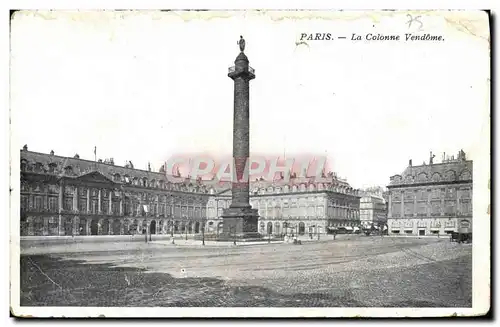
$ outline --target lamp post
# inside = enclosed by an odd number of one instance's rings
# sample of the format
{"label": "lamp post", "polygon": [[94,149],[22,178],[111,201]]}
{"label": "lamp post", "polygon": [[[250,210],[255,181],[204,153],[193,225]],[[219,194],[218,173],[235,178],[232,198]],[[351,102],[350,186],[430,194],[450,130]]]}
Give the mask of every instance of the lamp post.
{"label": "lamp post", "polygon": [[147,244],[148,240],[148,230],[150,226],[149,225],[147,222],[148,210],[148,205],[143,205],[143,209],[146,216],[146,223],[145,234],[144,232],[145,236],[145,241]]}
{"label": "lamp post", "polygon": [[205,246],[205,235],[204,231],[205,227],[205,218],[206,217],[202,216],[202,227],[201,225],[202,231],[202,245]]}
{"label": "lamp post", "polygon": [[[188,237],[187,234],[188,224],[186,221],[185,226],[185,239],[187,242]],[[187,217],[186,216],[182,217],[187,220]]]}
{"label": "lamp post", "polygon": [[171,243],[174,244],[175,244],[174,233],[174,220],[172,215],[170,215],[171,227],[170,225],[171,229],[170,231],[171,233]]}
{"label": "lamp post", "polygon": [[169,215],[171,219],[171,243],[174,244],[175,244],[174,233],[175,224],[174,219],[174,199],[171,193],[170,196],[170,211]]}

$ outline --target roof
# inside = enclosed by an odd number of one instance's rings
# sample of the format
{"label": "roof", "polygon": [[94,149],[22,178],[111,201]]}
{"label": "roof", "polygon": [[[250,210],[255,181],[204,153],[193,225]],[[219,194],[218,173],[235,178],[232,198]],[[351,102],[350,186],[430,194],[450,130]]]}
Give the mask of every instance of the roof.
{"label": "roof", "polygon": [[[26,162],[33,166],[40,164],[40,171],[44,173],[62,176],[76,177],[88,174],[97,171],[105,177],[115,182],[125,182],[125,176],[131,181],[137,180],[141,181],[146,180],[149,186],[153,181],[158,182],[162,181],[167,184],[170,181],[179,180],[179,177],[169,176],[164,173],[125,167],[105,162],[98,162],[72,157],[67,157],[50,154],[41,153],[25,150],[20,150],[20,156],[21,160]],[[254,181],[250,181],[250,190],[253,195],[256,189],[266,190],[261,194],[274,194],[277,188],[284,188],[287,186],[292,190],[293,186],[298,186],[305,185],[305,191],[331,191],[358,196],[358,190],[353,189],[348,183],[333,176],[316,181],[314,177],[298,177],[290,178],[289,181],[282,180],[268,181],[264,180]],[[191,185],[200,188],[202,193],[206,193],[209,189],[213,189],[213,194],[230,195],[231,181],[218,181],[215,178],[209,181],[203,180],[198,181],[193,179],[185,178],[172,184]]]}
{"label": "roof", "polygon": [[[76,177],[88,174],[97,171],[107,178],[116,182],[115,176],[119,177],[119,181],[123,181],[126,176],[131,181],[136,180],[148,180],[148,186],[151,181],[162,181],[166,183],[173,181],[174,176],[168,176],[164,173],[125,167],[103,162],[98,162],[77,158],[66,157],[50,154],[39,153],[25,150],[21,150],[20,155],[20,160],[33,165],[41,164],[40,170],[47,174]],[[185,179],[182,181],[178,181],[172,184],[177,184],[194,185],[199,184],[200,188],[205,189],[207,187],[198,181],[191,179]],[[71,168],[69,171],[67,168]]]}
{"label": "roof", "polygon": [[473,160],[457,160],[453,161],[447,161],[447,162],[415,166],[408,166],[401,175],[395,175],[390,177],[390,186],[396,185],[409,184],[434,183],[438,182],[463,180],[468,181],[472,181],[473,164]]}

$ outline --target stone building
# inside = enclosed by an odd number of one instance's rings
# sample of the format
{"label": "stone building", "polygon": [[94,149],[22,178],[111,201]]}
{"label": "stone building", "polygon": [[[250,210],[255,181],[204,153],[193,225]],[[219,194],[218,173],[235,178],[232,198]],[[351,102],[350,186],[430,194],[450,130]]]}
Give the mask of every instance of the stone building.
{"label": "stone building", "polygon": [[[289,182],[277,181],[272,182],[262,181],[256,181],[251,183],[250,201],[253,208],[257,209],[259,214],[258,232],[263,235],[305,234],[309,233],[316,234],[323,234],[329,231],[328,227],[343,227],[352,228],[359,225],[359,191],[354,189],[345,181],[330,176],[326,181],[316,182],[314,178],[306,177],[291,178]],[[214,230],[221,230],[222,222],[221,216],[222,210],[230,205],[231,197],[230,188],[219,192],[215,198],[209,200],[207,209],[208,221],[209,226],[213,226]]]}
{"label": "stone building", "polygon": [[434,163],[432,152],[428,163],[413,167],[411,159],[408,166],[401,175],[390,176],[388,218],[389,234],[428,235],[441,235],[456,232],[472,232],[472,182],[473,162],[466,159],[466,155],[461,149],[456,159],[454,157],[448,158],[444,155],[441,163]]}
{"label": "stone building", "polygon": [[[112,159],[101,162],[80,159],[78,154],[71,158],[29,151],[26,146],[21,152],[21,235],[123,235],[142,234],[145,228],[150,234],[198,234],[204,229],[205,233],[215,235],[223,231],[223,210],[231,205],[231,192],[229,183],[214,183],[186,179],[182,182],[174,183],[168,181],[163,168],[158,172],[136,169],[130,161],[125,167],[115,165]],[[331,175],[327,181],[315,182],[313,178],[292,178],[289,183],[258,181],[251,183],[250,200],[253,208],[259,209],[259,233],[278,235],[289,233],[325,233],[328,227],[359,226],[359,194],[346,182]]]}
{"label": "stone building", "polygon": [[169,183],[164,173],[135,169],[130,162],[124,167],[114,165],[111,160],[104,162],[97,162],[80,159],[77,154],[72,158],[58,156],[53,153],[47,154],[28,151],[27,146],[21,151],[21,178],[20,185],[21,235],[122,235],[143,233],[145,228],[150,234],[174,233],[199,233],[206,216],[206,207],[211,191],[204,185],[198,182],[189,180],[179,183]]}
{"label": "stone building", "polygon": [[367,228],[373,226],[379,227],[380,226],[384,226],[387,222],[387,209],[386,202],[383,197],[382,194],[377,192],[363,191],[360,201],[360,222],[362,227]]}

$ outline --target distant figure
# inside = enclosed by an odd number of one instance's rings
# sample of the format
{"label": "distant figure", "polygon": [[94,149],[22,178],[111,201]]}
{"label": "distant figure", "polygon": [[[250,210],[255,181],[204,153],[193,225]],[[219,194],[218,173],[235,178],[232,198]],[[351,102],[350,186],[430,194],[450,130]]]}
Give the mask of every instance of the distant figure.
{"label": "distant figure", "polygon": [[241,52],[244,52],[245,46],[245,40],[242,38],[244,37],[240,35],[240,41],[239,39],[238,44],[240,48]]}
{"label": "distant figure", "polygon": [[83,233],[83,227],[80,227],[79,230],[79,235],[82,235]]}

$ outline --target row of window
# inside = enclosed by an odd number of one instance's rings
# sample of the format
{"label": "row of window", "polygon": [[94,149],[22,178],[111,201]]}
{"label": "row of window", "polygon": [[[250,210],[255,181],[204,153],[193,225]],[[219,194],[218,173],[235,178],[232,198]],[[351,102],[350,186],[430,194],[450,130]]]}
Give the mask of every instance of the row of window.
{"label": "row of window", "polygon": [[457,175],[459,180],[472,180],[472,175],[469,170],[465,169],[458,173],[452,170],[448,170],[442,175],[436,172],[430,176],[423,172],[416,176],[408,175],[404,177],[399,175],[393,176],[391,179],[391,184],[409,183],[418,182],[429,182],[452,181],[457,180]]}
{"label": "row of window", "polygon": [[[199,217],[206,214],[206,208],[195,207],[197,208],[189,207],[172,206],[162,203],[152,203],[145,208],[144,205],[137,203],[123,202],[123,214],[128,215],[132,214],[145,215],[149,212],[153,215],[170,215],[194,217]],[[21,210],[27,210],[31,208],[36,211],[43,211],[45,208],[43,196],[33,196],[31,206],[29,202],[29,196],[25,195],[21,195]],[[98,200],[92,198],[89,202],[89,208],[87,208],[87,203],[86,199],[81,199],[78,202],[78,210],[81,212],[89,212],[95,214],[99,212]],[[120,205],[119,201],[111,201],[111,212],[109,206],[109,201],[105,200],[101,200],[101,212],[106,213],[114,214],[118,215],[120,212]],[[58,212],[58,197],[54,196],[49,196],[47,200],[47,209],[52,212]],[[65,197],[63,200],[63,209],[71,212],[74,208],[73,197]]]}
{"label": "row of window", "polygon": [[458,197],[464,199],[470,199],[472,194],[470,188],[440,188],[436,189],[432,189],[412,191],[396,192],[391,193],[392,201],[401,201],[402,193],[405,202],[414,201],[415,199],[418,201],[425,201],[429,199],[454,198]]}
{"label": "row of window", "polygon": [[335,186],[330,184],[316,183],[318,184],[311,183],[307,185],[306,183],[300,183],[302,184],[290,186],[286,185],[282,187],[278,186],[272,186],[265,188],[259,188],[252,190],[252,194],[256,195],[273,194],[285,193],[294,192],[305,192],[309,191],[311,192],[316,191],[327,190],[339,193],[352,194],[358,194],[358,190],[356,190],[350,187],[340,186]]}

